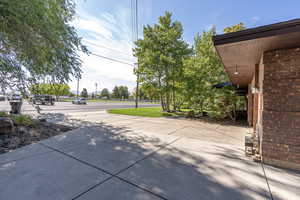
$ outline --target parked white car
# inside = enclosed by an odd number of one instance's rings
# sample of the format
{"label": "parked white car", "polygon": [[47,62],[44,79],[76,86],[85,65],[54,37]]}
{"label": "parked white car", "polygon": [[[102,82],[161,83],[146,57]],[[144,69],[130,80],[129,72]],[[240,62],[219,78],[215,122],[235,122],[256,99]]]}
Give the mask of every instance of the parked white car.
{"label": "parked white car", "polygon": [[87,104],[86,99],[84,98],[77,98],[73,100],[72,99],[72,104]]}

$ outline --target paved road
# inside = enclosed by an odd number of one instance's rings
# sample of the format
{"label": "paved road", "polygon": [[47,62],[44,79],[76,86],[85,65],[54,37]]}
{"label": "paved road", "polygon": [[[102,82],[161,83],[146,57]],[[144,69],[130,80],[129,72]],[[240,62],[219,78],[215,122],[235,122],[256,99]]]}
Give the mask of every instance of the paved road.
{"label": "paved road", "polygon": [[[41,105],[40,107],[42,108],[42,112],[57,112],[66,114],[70,113],[79,112],[89,112],[98,111],[116,108],[130,108],[135,106],[134,102],[126,102],[122,103],[118,102],[114,103],[115,102],[88,102],[87,105],[75,105],[70,102],[55,102],[54,106]],[[25,112],[30,112],[35,111],[34,107],[28,103],[24,102],[22,107],[22,111]],[[0,102],[0,111],[8,111],[10,110],[10,106],[8,102],[9,101]],[[141,103],[140,102],[140,107],[153,107],[160,106],[159,104]]]}

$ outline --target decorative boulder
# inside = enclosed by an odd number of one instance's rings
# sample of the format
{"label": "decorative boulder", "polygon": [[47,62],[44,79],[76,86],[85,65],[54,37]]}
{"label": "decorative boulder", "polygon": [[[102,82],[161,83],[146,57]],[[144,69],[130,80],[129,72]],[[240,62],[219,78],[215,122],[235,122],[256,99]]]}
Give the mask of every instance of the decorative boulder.
{"label": "decorative boulder", "polygon": [[0,117],[0,135],[5,134],[10,134],[12,131],[13,133],[14,127],[13,121],[10,118],[6,117]]}

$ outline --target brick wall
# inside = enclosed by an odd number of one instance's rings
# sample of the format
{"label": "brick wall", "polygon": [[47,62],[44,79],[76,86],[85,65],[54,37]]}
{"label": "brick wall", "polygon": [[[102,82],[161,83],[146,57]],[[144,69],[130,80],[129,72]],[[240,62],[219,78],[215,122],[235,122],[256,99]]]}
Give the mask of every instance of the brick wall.
{"label": "brick wall", "polygon": [[300,170],[300,48],[276,50],[265,52],[263,56],[264,71],[263,90],[263,121],[262,155],[264,162],[276,165]]}

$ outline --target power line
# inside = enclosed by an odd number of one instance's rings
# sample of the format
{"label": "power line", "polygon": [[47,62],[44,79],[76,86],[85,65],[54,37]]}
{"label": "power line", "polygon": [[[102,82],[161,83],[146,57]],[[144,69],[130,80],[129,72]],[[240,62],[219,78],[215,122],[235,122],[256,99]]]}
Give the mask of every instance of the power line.
{"label": "power line", "polygon": [[[131,7],[132,25],[132,38],[133,46],[135,46],[135,44],[134,42],[138,40],[138,4],[137,0],[131,0]],[[139,88],[139,73],[137,70],[136,92],[135,95],[135,108],[138,108],[138,104]],[[138,62],[136,66],[138,69]]]}
{"label": "power line", "polygon": [[89,53],[92,55],[102,58],[112,61],[117,62],[128,65],[133,66],[134,66],[134,64],[125,62],[120,60],[108,57],[93,53]]}
{"label": "power line", "polygon": [[111,48],[101,45],[93,43],[94,42],[85,41],[85,42],[95,46],[107,49],[113,51],[123,54],[129,56],[131,56],[131,54],[120,51],[115,49]]}
{"label": "power line", "polygon": [[133,44],[138,38],[138,4],[137,0],[131,0],[131,18],[132,24],[131,22],[132,28],[132,38]]}
{"label": "power line", "polygon": [[136,40],[138,40],[138,4],[137,0],[135,0],[136,6],[135,14],[136,16],[135,23],[136,21]]}

